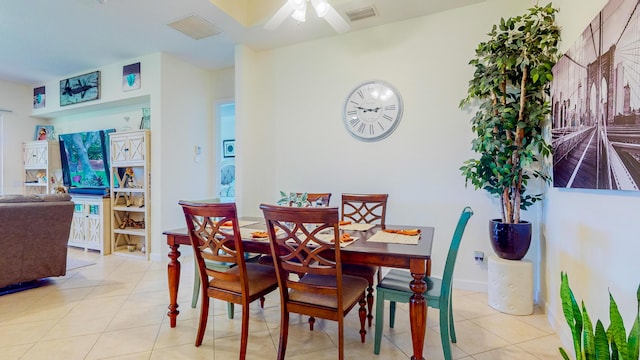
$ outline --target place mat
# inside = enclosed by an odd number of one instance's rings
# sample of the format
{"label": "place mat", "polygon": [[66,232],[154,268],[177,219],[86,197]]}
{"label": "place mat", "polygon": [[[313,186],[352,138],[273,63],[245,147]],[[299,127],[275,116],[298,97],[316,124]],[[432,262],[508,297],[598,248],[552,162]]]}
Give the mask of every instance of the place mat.
{"label": "place mat", "polygon": [[375,224],[367,224],[355,223],[353,224],[342,225],[339,227],[341,231],[342,230],[363,231],[367,231],[376,226]]}
{"label": "place mat", "polygon": [[421,235],[415,235],[413,236],[390,233],[382,231],[377,231],[374,235],[366,240],[372,242],[378,242],[400,244],[404,244],[417,245]]}
{"label": "place mat", "polygon": [[268,236],[266,237],[253,237],[252,233],[257,232],[265,232],[266,234],[266,230],[262,229],[261,229],[240,228],[241,238],[244,239],[249,239],[257,241],[261,241],[268,242],[269,240]]}
{"label": "place mat", "polygon": [[[328,242],[332,242],[334,238],[333,234],[326,234],[318,233],[320,234],[316,234],[316,238],[322,241]],[[341,247],[345,247],[353,243],[357,240],[358,240],[358,237],[351,236],[351,239],[347,241],[341,241],[340,244]]]}
{"label": "place mat", "polygon": [[[239,220],[238,221],[238,225],[240,228],[256,224],[259,222],[257,221]],[[232,228],[229,221],[229,224],[224,223],[219,227],[222,228]]]}

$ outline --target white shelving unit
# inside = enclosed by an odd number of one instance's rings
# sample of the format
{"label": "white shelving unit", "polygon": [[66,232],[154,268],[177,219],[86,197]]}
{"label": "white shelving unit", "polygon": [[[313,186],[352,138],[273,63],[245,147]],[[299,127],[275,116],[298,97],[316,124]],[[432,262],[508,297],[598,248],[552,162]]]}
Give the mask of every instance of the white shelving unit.
{"label": "white shelving unit", "polygon": [[[57,141],[34,141],[24,143],[23,148],[24,176],[24,194],[48,194],[52,192],[52,184],[52,178],[61,173],[61,164],[59,144]],[[59,181],[60,179],[53,179]]]}
{"label": "white shelving unit", "polygon": [[143,257],[149,259],[151,241],[150,236],[150,175],[149,171],[150,161],[149,155],[150,149],[150,130],[135,130],[114,133],[110,134],[110,154],[111,182],[110,186],[111,214],[111,250],[113,254]]}
{"label": "white shelving unit", "polygon": [[102,255],[106,255],[111,254],[111,232],[110,234],[111,225],[110,198],[101,196],[79,195],[73,194],[72,199],[75,205],[68,245],[83,248],[85,251],[90,250],[95,250],[100,251]]}

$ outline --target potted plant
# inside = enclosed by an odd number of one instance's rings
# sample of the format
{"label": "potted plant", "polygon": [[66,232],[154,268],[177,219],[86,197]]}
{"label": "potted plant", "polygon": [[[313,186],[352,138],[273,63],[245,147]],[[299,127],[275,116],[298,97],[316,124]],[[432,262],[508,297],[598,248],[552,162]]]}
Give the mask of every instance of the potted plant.
{"label": "potted plant", "polygon": [[487,41],[478,45],[475,58],[468,63],[475,67],[474,77],[469,81],[467,97],[460,102],[461,108],[471,105],[479,107],[471,121],[473,130],[476,136],[472,142],[472,149],[479,154],[479,158],[467,160],[460,169],[466,178],[466,184],[472,183],[476,189],[484,189],[494,196],[500,198],[502,218],[492,220],[491,231],[493,248],[500,257],[513,260],[520,260],[528,250],[531,238],[531,224],[520,219],[520,210],[525,210],[535,202],[541,199],[542,194],[527,194],[527,184],[532,177],[541,179],[548,183],[549,178],[539,161],[551,155],[552,149],[543,136],[543,129],[550,113],[549,92],[553,66],[558,58],[557,44],[560,38],[560,30],[555,21],[556,10],[550,5],[536,6],[523,15],[501,20],[499,25],[494,25]]}

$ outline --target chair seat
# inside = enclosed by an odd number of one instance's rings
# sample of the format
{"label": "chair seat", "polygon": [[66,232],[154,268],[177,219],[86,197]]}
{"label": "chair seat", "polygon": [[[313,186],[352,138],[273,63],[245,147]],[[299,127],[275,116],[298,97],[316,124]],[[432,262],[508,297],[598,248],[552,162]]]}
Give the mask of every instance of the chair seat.
{"label": "chair seat", "polygon": [[[395,269],[389,270],[389,272],[378,285],[378,288],[380,288],[402,292],[412,293],[412,292],[408,285],[413,278],[412,278],[410,273],[406,271]],[[424,279],[427,285],[427,289],[422,295],[427,299],[435,299],[439,298],[441,292],[442,280],[438,278],[426,276]]]}
{"label": "chair seat", "polygon": [[[247,276],[249,287],[249,297],[253,297],[254,295],[264,291],[269,288],[274,286],[277,282],[275,270],[273,266],[251,263],[246,263]],[[212,287],[238,293],[242,293],[240,281],[235,282],[221,281],[214,278],[209,282],[209,286]],[[239,267],[235,266],[227,271],[227,273],[239,273]]]}
{"label": "chair seat", "polygon": [[[363,293],[368,286],[368,282],[360,277],[344,275],[342,276],[343,296],[343,305],[348,306],[357,302],[357,300],[363,296]],[[336,297],[328,294],[320,294],[302,291],[292,290],[288,293],[291,301],[312,304],[336,310],[338,306]],[[307,274],[300,279],[300,283],[328,286],[336,287],[336,277],[319,275]]]}
{"label": "chair seat", "polygon": [[347,275],[356,276],[367,279],[369,284],[373,285],[373,280],[375,275],[378,270],[378,266],[364,265],[360,265],[344,263],[342,265],[342,270],[343,274]]}

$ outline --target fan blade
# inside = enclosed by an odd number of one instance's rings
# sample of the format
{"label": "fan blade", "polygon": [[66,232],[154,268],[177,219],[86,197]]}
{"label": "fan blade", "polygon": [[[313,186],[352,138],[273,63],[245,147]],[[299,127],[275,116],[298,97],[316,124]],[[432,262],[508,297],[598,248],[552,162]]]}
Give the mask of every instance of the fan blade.
{"label": "fan blade", "polygon": [[352,28],[337,11],[330,5],[328,5],[328,9],[327,13],[324,18],[334,29],[337,33],[344,33],[350,30]]}
{"label": "fan blade", "polygon": [[282,24],[287,17],[293,13],[295,9],[293,7],[291,3],[288,0],[269,20],[263,27],[268,30],[273,30]]}

